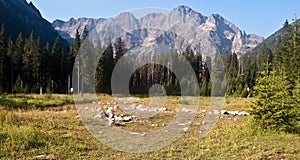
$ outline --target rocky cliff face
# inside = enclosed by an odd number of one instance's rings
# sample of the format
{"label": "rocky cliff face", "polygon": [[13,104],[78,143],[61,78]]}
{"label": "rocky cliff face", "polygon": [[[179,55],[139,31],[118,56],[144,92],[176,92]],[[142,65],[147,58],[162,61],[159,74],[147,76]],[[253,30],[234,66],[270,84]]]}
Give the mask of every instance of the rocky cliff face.
{"label": "rocky cliff face", "polygon": [[105,19],[98,19],[80,18],[75,20],[73,18],[66,22],[57,20],[52,23],[53,27],[64,37],[70,41],[75,35],[77,29],[81,32],[86,25],[89,30],[97,34],[91,34],[91,38],[93,42],[101,41],[103,43],[107,42],[109,38],[113,39],[120,37],[124,38],[128,48],[137,47],[135,46],[142,45],[161,44],[180,50],[184,50],[187,46],[191,46],[196,49],[204,45],[199,45],[206,42],[203,41],[204,38],[213,42],[221,53],[232,52],[236,52],[242,54],[251,50],[264,40],[264,38],[254,34],[247,34],[232,23],[228,21],[218,14],[213,14],[207,17],[195,11],[187,6],[179,6],[168,13],[167,15],[159,13],[152,13],[138,19],[131,13],[122,13],[113,18]]}

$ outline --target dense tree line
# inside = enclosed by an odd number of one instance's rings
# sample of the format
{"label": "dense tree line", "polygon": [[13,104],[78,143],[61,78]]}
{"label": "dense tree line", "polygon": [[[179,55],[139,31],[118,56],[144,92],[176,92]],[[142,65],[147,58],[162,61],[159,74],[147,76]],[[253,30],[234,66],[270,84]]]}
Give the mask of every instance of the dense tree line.
{"label": "dense tree line", "polygon": [[[126,70],[129,71],[133,71],[129,83],[129,89],[131,94],[148,94],[149,89],[155,84],[159,84],[165,87],[168,95],[180,95],[181,92],[180,87],[180,81],[172,71],[175,67],[173,65],[180,65],[183,59],[179,58],[178,54],[182,54],[191,65],[193,70],[195,74],[199,85],[203,87],[202,91],[203,95],[208,96],[210,95],[210,79],[209,70],[207,66],[207,62],[203,62],[201,54],[197,54],[191,49],[187,48],[184,52],[180,53],[173,50],[168,51],[168,53],[161,53],[166,54],[167,59],[162,59],[158,56],[153,55],[149,60],[148,63],[140,67],[136,68],[128,63],[123,64],[124,68],[129,66],[133,68]],[[125,42],[120,38],[118,38],[114,48],[112,43],[107,43],[109,44],[97,50],[104,54],[100,57],[98,62],[95,76],[96,80],[96,89],[97,93],[106,93],[111,94],[111,78],[113,70],[115,66],[122,56],[126,56],[126,49]],[[164,61],[163,65],[158,64],[158,61]],[[134,60],[139,61],[138,58]],[[178,66],[176,66],[176,68],[181,68]],[[195,89],[191,87],[191,90]],[[130,60],[131,58],[126,59]]]}
{"label": "dense tree line", "polygon": [[66,54],[66,52],[61,45],[59,37],[58,36],[52,46],[48,43],[44,46],[41,46],[41,42],[40,38],[35,36],[33,32],[31,33],[29,37],[23,37],[22,33],[19,34],[16,40],[12,40],[11,38],[6,38],[5,31],[5,27],[6,26],[2,25],[0,36],[0,93],[37,93],[41,91],[46,92],[67,93],[67,78],[71,70],[72,62],[70,59],[70,55]]}
{"label": "dense tree line", "polygon": [[[111,77],[114,67],[120,58],[126,54],[126,49],[125,42],[119,37],[114,44],[111,40],[103,46],[100,41],[96,46],[92,45],[89,41],[85,41],[89,36],[86,26],[81,36],[77,30],[74,42],[67,50],[61,46],[59,36],[51,47],[49,42],[45,46],[41,46],[40,39],[32,32],[29,37],[24,37],[21,32],[16,40],[8,39],[5,38],[5,28],[3,24],[0,34],[0,92],[11,93],[39,93],[41,89],[44,92],[65,93],[69,93],[71,86],[73,66],[74,65],[74,73],[78,73],[78,87],[80,92],[90,92],[93,88],[85,87],[90,83],[88,79],[95,78],[95,88],[98,93],[106,93],[111,94]],[[189,46],[185,51],[181,52],[170,50],[169,53],[162,53],[169,55],[167,67],[151,63],[145,65],[135,70],[131,77],[129,86],[131,94],[147,94],[151,86],[155,84],[160,84],[165,87],[169,95],[180,95],[180,86],[178,78],[171,70],[175,65],[180,65],[182,60],[175,55],[182,54],[191,65],[198,81],[200,88],[200,94],[204,96],[210,96],[212,89],[212,79],[210,73],[214,62],[216,58],[207,57],[203,58],[200,52],[196,53]],[[236,53],[225,56],[227,73],[227,95],[249,95],[245,92],[248,87],[253,88],[254,85],[255,71],[250,71],[244,76],[240,68],[241,63],[238,59]],[[93,76],[80,73],[81,70],[86,70],[86,63],[97,63],[96,71]],[[80,52],[82,46],[93,49],[93,52],[86,54]],[[76,56],[84,56],[81,61],[74,64]],[[157,57],[154,56],[152,61],[158,61]],[[94,56],[88,54],[96,54],[96,58],[90,58]],[[216,90],[221,89],[216,86]],[[103,55],[98,58],[97,55]]]}
{"label": "dense tree line", "polygon": [[289,24],[286,22],[283,29],[284,33],[278,40],[277,44],[274,50],[271,50],[264,46],[264,53],[257,80],[254,89],[256,92],[256,99],[253,104],[251,104],[252,109],[251,113],[253,122],[262,129],[270,129],[280,131],[296,133],[300,134],[300,96],[299,92],[300,80],[300,33],[298,29],[297,23]]}

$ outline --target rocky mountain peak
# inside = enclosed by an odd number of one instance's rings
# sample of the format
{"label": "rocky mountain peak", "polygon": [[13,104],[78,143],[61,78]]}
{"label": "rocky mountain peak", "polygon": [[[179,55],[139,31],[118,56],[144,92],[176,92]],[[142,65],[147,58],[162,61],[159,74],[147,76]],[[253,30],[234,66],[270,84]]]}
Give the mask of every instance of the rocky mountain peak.
{"label": "rocky mountain peak", "polygon": [[182,6],[179,6],[173,10],[178,12],[182,15],[188,15],[190,13],[194,13],[196,12],[189,7],[184,5],[180,5]]}
{"label": "rocky mountain peak", "polygon": [[119,20],[122,19],[136,19],[134,15],[132,13],[128,12],[122,12],[116,16],[115,19]]}
{"label": "rocky mountain peak", "polygon": [[194,21],[198,22],[200,24],[204,23],[207,18],[208,17],[203,16],[202,14],[197,12],[191,8],[187,6],[183,5],[182,5],[180,6],[179,6],[171,11],[169,16],[171,16],[171,17],[175,15],[178,15],[183,18],[189,18],[193,20]]}
{"label": "rocky mountain peak", "polygon": [[[232,52],[244,53],[250,50],[263,41],[263,38],[254,34],[248,35],[237,27],[233,23],[226,20],[225,18],[218,14],[213,14],[208,17],[199,13],[187,6],[179,6],[166,15],[159,13],[151,13],[139,19],[136,18],[132,13],[124,12],[113,18],[105,19],[91,23],[91,19],[73,19],[64,23],[61,28],[57,26],[59,25],[53,22],[53,27],[60,31],[61,35],[70,35],[71,38],[74,38],[75,29],[82,28],[87,24],[91,30],[96,29],[98,36],[94,37],[99,38],[102,43],[105,43],[109,36],[114,39],[119,37],[123,37],[129,49],[137,45],[153,44],[163,44],[170,47],[173,47],[178,50],[184,50],[187,45],[198,46],[201,42],[201,38],[205,37],[213,40],[213,41],[220,51],[221,53]],[[96,39],[92,41],[97,41]]]}

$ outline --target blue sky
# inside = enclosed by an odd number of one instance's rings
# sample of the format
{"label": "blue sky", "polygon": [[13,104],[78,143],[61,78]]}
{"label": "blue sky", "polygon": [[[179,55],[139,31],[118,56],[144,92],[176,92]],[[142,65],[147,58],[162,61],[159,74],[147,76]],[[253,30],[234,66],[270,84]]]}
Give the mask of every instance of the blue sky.
{"label": "blue sky", "polygon": [[249,1],[235,0],[184,0],[186,1],[180,0],[112,0],[108,1],[98,0],[26,0],[28,1],[32,1],[42,14],[44,18],[51,22],[56,19],[68,20],[72,17],[77,18],[81,17],[104,18],[112,17],[121,12],[141,8],[150,7],[172,9],[180,5],[186,5],[206,16],[215,13],[222,15],[226,19],[234,23],[242,30],[244,30],[248,33],[254,33],[266,37],[270,35],[280,28],[281,28],[286,18],[290,23],[295,16],[295,13],[300,18],[300,0],[253,0]]}

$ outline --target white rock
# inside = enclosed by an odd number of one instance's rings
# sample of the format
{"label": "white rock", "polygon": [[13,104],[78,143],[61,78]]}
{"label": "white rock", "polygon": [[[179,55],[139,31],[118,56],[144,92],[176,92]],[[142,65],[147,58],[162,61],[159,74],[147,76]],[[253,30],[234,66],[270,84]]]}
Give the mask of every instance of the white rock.
{"label": "white rock", "polygon": [[184,106],[181,110],[181,112],[187,112],[185,113],[189,112],[192,112],[192,110],[185,107]]}
{"label": "white rock", "polygon": [[189,128],[187,127],[182,129],[184,130],[182,131],[187,132]]}

